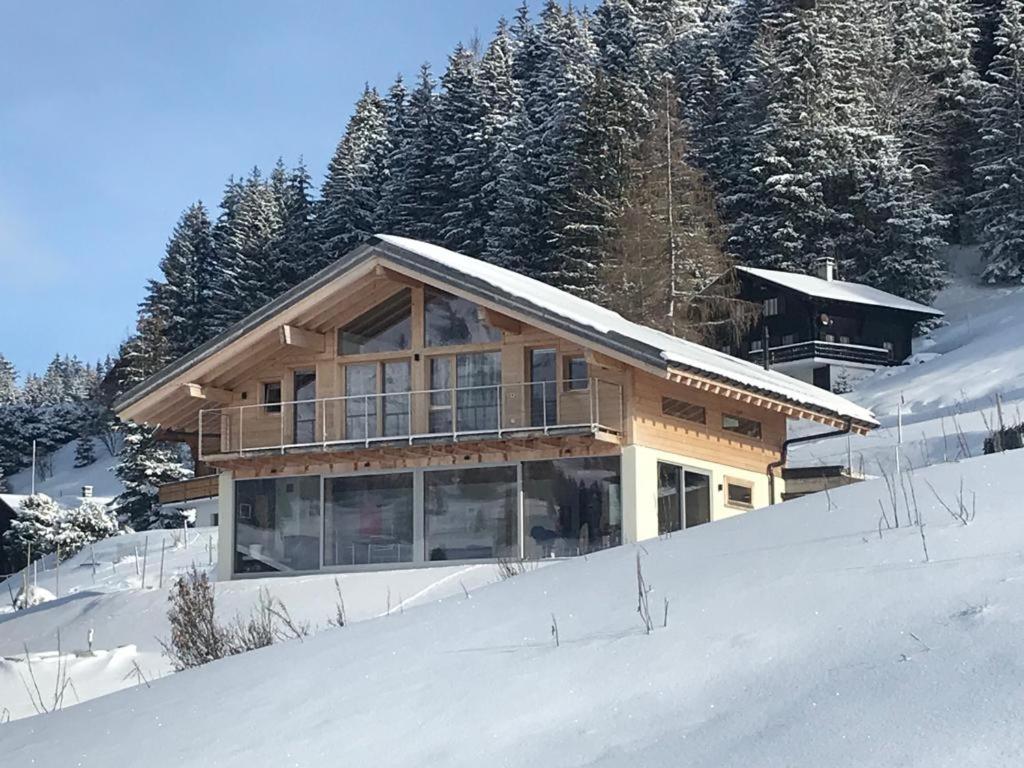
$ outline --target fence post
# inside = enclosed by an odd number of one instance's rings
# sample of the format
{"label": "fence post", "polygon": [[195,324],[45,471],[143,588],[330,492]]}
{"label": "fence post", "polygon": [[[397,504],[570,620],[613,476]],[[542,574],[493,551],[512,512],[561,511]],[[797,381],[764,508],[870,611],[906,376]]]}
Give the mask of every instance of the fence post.
{"label": "fence post", "polygon": [[95,584],[97,566],[96,563],[94,544],[90,544],[92,567],[92,582]]}
{"label": "fence post", "polygon": [[208,565],[213,566],[213,560],[212,556],[213,552],[212,538],[212,534],[208,534]]}
{"label": "fence post", "polygon": [[162,589],[163,582],[164,566],[164,562],[166,547],[166,538],[162,539],[161,556],[160,563],[159,580],[158,584],[160,589]]}
{"label": "fence post", "polygon": [[56,581],[55,588],[56,593],[55,595],[58,599],[60,596],[60,564],[61,560],[59,543],[56,548],[56,572],[55,577]]}
{"label": "fence post", "polygon": [[139,558],[139,554],[138,550],[137,543],[133,544],[134,554],[135,554],[134,563],[137,577],[140,575]]}
{"label": "fence post", "polygon": [[146,586],[146,573],[148,557],[148,535],[144,539],[144,547],[142,567],[141,589],[145,590]]}

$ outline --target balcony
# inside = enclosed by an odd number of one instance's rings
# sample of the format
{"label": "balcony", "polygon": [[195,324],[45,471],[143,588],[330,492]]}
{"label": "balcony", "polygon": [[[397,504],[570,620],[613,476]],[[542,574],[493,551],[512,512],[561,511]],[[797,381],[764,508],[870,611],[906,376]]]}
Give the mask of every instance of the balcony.
{"label": "balcony", "polygon": [[[572,380],[499,384],[401,392],[336,396],[268,404],[249,404],[207,408],[199,412],[200,460],[308,452],[339,452],[526,438],[586,435],[615,442],[621,436],[624,422],[623,392],[620,383],[594,378]],[[217,452],[211,454],[208,444],[219,445]]]}
{"label": "balcony", "polygon": [[[868,365],[880,367],[892,364],[892,357],[890,351],[884,348],[853,344],[818,341],[805,341],[796,343],[769,348],[769,365],[776,365],[813,359]],[[748,355],[752,362],[763,364],[763,350],[751,350]]]}

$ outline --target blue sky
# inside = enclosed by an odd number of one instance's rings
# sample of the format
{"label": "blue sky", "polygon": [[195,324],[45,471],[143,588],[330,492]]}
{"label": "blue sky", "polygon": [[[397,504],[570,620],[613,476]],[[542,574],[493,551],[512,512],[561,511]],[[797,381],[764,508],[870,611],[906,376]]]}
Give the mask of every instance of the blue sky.
{"label": "blue sky", "polygon": [[171,228],[184,207],[197,198],[216,208],[225,179],[257,165],[268,170],[280,155],[289,166],[302,154],[318,183],[365,81],[385,90],[399,71],[411,82],[423,60],[439,75],[453,46],[478,34],[486,42],[501,16],[512,17],[521,0],[337,0],[333,2],[198,1],[88,2],[37,0],[23,4],[5,0],[0,38],[0,350],[22,373],[42,370],[54,353],[73,353],[89,361],[114,352],[131,327],[147,278],[154,277]]}

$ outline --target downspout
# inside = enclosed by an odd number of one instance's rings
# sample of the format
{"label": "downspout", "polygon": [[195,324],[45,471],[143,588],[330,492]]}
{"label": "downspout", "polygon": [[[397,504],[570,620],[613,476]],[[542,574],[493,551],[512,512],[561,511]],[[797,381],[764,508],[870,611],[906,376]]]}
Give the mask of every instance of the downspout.
{"label": "downspout", "polygon": [[776,504],[775,483],[775,469],[786,465],[789,446],[801,443],[825,439],[848,434],[852,431],[852,418],[846,418],[843,428],[829,432],[802,436],[785,440],[782,445],[780,459],[769,464],[767,471],[769,486],[769,498],[770,504]]}

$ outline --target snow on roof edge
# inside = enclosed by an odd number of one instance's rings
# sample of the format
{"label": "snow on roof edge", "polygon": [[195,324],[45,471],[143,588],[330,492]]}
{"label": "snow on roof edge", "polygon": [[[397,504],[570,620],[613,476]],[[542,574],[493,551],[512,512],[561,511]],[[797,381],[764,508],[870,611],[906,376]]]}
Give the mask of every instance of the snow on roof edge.
{"label": "snow on roof edge", "polygon": [[945,315],[942,311],[928,306],[864,284],[838,280],[826,280],[813,275],[737,265],[737,270],[806,295],[826,299],[870,306],[877,306],[936,317]]}

